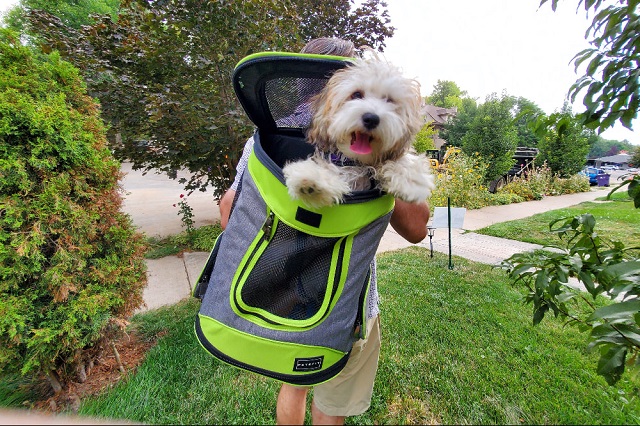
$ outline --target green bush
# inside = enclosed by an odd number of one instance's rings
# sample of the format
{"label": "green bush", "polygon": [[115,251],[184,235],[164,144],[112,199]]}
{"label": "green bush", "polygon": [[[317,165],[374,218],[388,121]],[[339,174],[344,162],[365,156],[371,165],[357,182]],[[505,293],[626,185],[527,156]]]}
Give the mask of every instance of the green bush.
{"label": "green bush", "polygon": [[491,205],[503,205],[541,199],[545,196],[590,191],[589,179],[582,175],[575,175],[565,179],[553,174],[546,164],[521,177],[516,177],[511,180],[494,194],[489,193],[487,188],[483,183],[488,163],[478,155],[472,156],[460,152],[452,155],[447,162],[446,166],[434,172],[436,179],[436,187],[429,200],[431,206],[446,206],[449,197],[452,206],[476,209]]}
{"label": "green bush", "polygon": [[567,178],[562,178],[552,172],[545,162],[543,166],[536,168],[528,174],[514,178],[503,187],[498,190],[498,194],[514,194],[522,198],[527,201],[541,199],[545,196],[550,196],[590,191],[589,179],[582,175],[577,174]]}
{"label": "green bush", "polygon": [[527,200],[519,195],[512,193],[497,193],[495,194],[490,194],[491,205],[506,205],[514,203],[519,203]]}
{"label": "green bush", "polygon": [[122,200],[118,180],[120,176],[119,166],[106,147],[105,128],[99,117],[99,106],[89,97],[77,70],[54,54],[39,56],[21,44],[18,38],[5,30],[0,30],[0,366],[3,371],[19,371],[23,374],[46,374],[55,390],[72,378],[83,381],[86,364],[100,347],[126,324],[126,320],[142,303],[142,291],[146,283],[143,238],[134,231],[129,217],[120,212]]}
{"label": "green bush", "polygon": [[452,206],[465,207],[469,209],[476,209],[489,205],[490,194],[487,188],[483,183],[487,164],[481,161],[479,157],[475,156],[469,156],[462,153],[457,153],[450,156],[446,164],[446,170],[435,171],[436,183],[436,188],[433,192],[429,200],[430,206],[446,206],[448,197]]}
{"label": "green bush", "polygon": [[552,186],[553,184],[554,191],[558,194],[569,194],[582,192],[586,192],[590,190],[590,186],[589,179],[584,175],[580,174],[576,174],[568,178],[555,177]]}
{"label": "green bush", "polygon": [[434,142],[433,137],[437,135],[438,131],[434,129],[432,122],[430,122],[425,124],[417,134],[413,143],[413,147],[417,153],[424,153],[428,150],[436,149]]}

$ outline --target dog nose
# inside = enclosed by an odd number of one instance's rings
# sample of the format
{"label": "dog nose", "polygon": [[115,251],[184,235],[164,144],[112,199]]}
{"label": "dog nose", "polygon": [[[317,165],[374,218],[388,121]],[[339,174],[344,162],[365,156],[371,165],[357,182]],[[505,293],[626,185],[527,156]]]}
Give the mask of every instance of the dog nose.
{"label": "dog nose", "polygon": [[379,124],[380,122],[380,118],[377,114],[369,113],[365,113],[362,117],[363,124],[366,129],[369,130],[375,129]]}

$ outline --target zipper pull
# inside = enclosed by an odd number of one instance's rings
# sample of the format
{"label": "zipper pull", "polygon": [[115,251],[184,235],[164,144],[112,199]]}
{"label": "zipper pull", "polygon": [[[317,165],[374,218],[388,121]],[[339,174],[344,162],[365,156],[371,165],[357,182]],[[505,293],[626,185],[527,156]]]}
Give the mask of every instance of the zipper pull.
{"label": "zipper pull", "polygon": [[274,212],[270,211],[268,216],[265,221],[262,228],[263,233],[263,237],[265,241],[269,241],[271,237],[271,233],[275,218]]}

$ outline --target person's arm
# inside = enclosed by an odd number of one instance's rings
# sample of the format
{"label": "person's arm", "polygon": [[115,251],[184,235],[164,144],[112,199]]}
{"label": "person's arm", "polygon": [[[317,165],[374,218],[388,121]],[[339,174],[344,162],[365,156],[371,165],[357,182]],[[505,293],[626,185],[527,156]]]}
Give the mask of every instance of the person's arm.
{"label": "person's arm", "polygon": [[228,189],[225,193],[220,200],[219,204],[220,214],[220,225],[223,230],[226,228],[229,218],[233,201],[236,193],[236,191],[232,189]]}
{"label": "person's arm", "polygon": [[405,202],[396,198],[395,203],[395,207],[391,217],[390,222],[395,231],[405,239],[413,244],[420,243],[427,235],[427,228],[426,226],[430,216],[430,209],[426,202],[417,204]]}
{"label": "person's arm", "polygon": [[241,157],[236,167],[236,175],[234,181],[229,189],[223,195],[219,202],[220,218],[220,224],[223,231],[227,226],[236,193],[243,173],[247,166],[248,162],[249,156],[253,148],[254,143],[253,136],[246,141]]}

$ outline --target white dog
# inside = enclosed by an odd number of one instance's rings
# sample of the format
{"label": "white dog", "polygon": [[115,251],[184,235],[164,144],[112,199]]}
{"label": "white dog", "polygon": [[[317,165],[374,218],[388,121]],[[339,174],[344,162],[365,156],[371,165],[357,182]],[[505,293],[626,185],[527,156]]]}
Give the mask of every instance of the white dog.
{"label": "white dog", "polygon": [[306,139],[316,146],[316,153],[308,159],[286,164],[283,171],[290,196],[313,208],[320,208],[340,203],[345,195],[353,191],[371,189],[372,178],[377,187],[399,199],[412,203],[425,201],[435,187],[427,158],[408,153],[415,136],[424,123],[420,114],[421,98],[418,82],[402,76],[398,69],[377,58],[359,59],[345,68],[337,71],[329,80],[322,92],[317,95],[312,104],[313,117]]}

